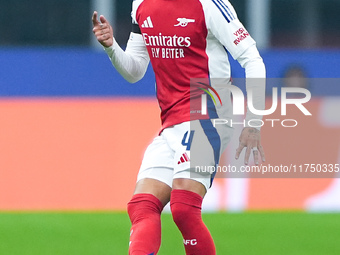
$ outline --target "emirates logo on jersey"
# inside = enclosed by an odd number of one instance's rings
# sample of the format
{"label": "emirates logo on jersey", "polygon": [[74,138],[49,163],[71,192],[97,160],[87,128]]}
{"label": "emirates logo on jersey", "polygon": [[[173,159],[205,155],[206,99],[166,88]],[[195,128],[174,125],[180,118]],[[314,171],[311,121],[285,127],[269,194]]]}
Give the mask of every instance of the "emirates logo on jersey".
{"label": "emirates logo on jersey", "polygon": [[162,35],[162,33],[159,33],[159,35],[153,36],[143,32],[143,36],[146,46],[160,46],[179,47],[190,47],[191,45],[191,38],[189,37],[185,37],[174,35],[175,36],[170,36]]}
{"label": "emirates logo on jersey", "polygon": [[143,36],[145,44],[150,50],[152,58],[173,59],[179,59],[185,57],[184,52],[184,48],[187,48],[191,46],[191,37],[184,37],[175,35],[171,36],[167,36],[160,33],[157,35],[153,36],[143,32]]}

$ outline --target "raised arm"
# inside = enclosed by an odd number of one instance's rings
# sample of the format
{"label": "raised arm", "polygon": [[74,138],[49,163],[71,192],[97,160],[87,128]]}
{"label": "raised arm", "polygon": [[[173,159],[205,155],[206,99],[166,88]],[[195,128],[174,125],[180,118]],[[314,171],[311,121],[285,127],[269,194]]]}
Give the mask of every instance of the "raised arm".
{"label": "raised arm", "polygon": [[143,40],[142,35],[132,32],[131,34],[125,51],[121,48],[115,40],[113,35],[113,31],[112,27],[102,14],[98,19],[98,15],[96,11],[92,15],[93,28],[93,32],[97,39],[99,43],[103,46],[111,61],[113,65],[120,74],[130,83],[134,83],[140,80],[144,75],[147,69],[149,62],[149,56],[145,45]]}

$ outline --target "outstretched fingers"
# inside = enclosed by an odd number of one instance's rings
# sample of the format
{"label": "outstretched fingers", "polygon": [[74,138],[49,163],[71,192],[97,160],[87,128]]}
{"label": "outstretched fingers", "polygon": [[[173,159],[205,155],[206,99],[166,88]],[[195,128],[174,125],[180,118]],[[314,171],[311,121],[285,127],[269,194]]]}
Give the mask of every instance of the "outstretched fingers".
{"label": "outstretched fingers", "polygon": [[259,144],[258,147],[259,152],[261,156],[262,161],[265,162],[265,153],[263,148],[261,144]]}
{"label": "outstretched fingers", "polygon": [[113,42],[113,31],[111,26],[104,16],[102,15],[101,14],[98,20],[98,14],[95,10],[92,17],[93,28],[93,32],[100,44],[101,43],[104,47],[108,47],[112,46]]}
{"label": "outstretched fingers", "polygon": [[94,27],[101,24],[100,23],[98,20],[98,14],[95,10],[92,16],[92,22]]}
{"label": "outstretched fingers", "polygon": [[241,141],[239,145],[239,146],[236,151],[235,159],[238,159],[241,153],[245,146],[245,143],[244,145]]}
{"label": "outstretched fingers", "polygon": [[102,14],[99,18],[102,24],[106,24],[107,26],[108,22],[104,16]]}

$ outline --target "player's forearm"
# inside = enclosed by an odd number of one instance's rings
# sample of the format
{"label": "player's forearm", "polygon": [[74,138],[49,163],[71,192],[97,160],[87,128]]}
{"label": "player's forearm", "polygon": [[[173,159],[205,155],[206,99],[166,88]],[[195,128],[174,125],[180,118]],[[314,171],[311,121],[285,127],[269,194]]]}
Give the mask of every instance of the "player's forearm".
{"label": "player's forearm", "polygon": [[138,35],[134,35],[133,34],[134,38],[129,40],[125,51],[124,52],[115,40],[111,47],[105,48],[105,50],[109,57],[113,65],[120,74],[130,83],[134,83],[140,80],[144,75],[147,69],[149,61],[149,57],[146,50],[145,45],[142,39]]}
{"label": "player's forearm", "polygon": [[[255,46],[253,46],[248,50],[244,56],[239,59],[240,64],[245,68],[246,76],[246,87],[248,100],[251,99],[251,102],[247,104],[246,123],[247,126],[257,126],[261,126],[260,120],[262,120],[262,115],[257,114],[253,113],[253,109],[260,110],[265,110],[265,98],[266,76],[266,71],[265,66],[262,59],[259,54]],[[249,124],[249,120],[259,120],[257,121],[252,121],[250,125]]]}

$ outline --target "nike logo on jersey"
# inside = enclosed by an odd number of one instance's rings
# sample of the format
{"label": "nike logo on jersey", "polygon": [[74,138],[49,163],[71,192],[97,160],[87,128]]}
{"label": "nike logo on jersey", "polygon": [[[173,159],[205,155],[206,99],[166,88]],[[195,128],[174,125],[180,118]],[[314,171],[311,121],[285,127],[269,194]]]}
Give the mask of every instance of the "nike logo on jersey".
{"label": "nike logo on jersey", "polygon": [[189,24],[187,23],[194,23],[195,21],[194,19],[180,18],[177,19],[177,20],[179,23],[173,26],[178,26],[185,27]]}
{"label": "nike logo on jersey", "polygon": [[151,18],[149,15],[146,20],[145,20],[141,26],[143,28],[153,28],[153,24],[151,20]]}

